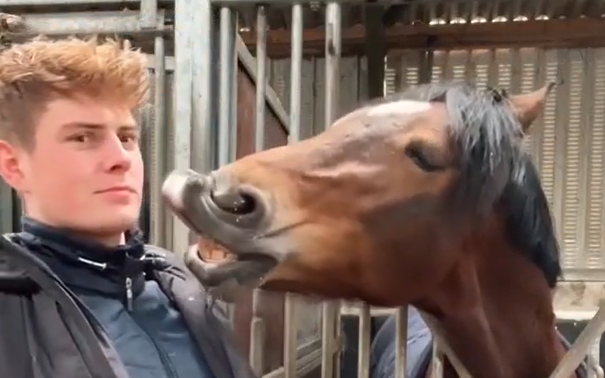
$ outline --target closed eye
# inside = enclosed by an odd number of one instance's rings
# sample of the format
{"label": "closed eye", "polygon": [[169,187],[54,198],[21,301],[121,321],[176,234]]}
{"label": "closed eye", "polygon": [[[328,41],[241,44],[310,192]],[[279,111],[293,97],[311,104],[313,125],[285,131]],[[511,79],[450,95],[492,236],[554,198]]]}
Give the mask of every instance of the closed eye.
{"label": "closed eye", "polygon": [[410,158],[419,168],[426,172],[433,172],[443,170],[444,168],[443,166],[434,161],[436,159],[431,158],[429,153],[425,151],[424,147],[418,144],[410,144],[405,151],[406,156]]}

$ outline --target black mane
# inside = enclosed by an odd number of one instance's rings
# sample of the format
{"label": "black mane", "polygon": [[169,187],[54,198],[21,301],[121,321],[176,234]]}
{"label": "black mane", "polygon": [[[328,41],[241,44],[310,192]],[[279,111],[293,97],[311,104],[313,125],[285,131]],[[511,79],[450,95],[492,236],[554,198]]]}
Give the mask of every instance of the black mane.
{"label": "black mane", "polygon": [[389,102],[405,99],[445,103],[450,120],[450,132],[460,156],[460,178],[455,195],[456,201],[467,209],[471,208],[481,213],[491,210],[497,204],[501,204],[507,213],[506,223],[511,240],[543,273],[551,288],[555,286],[561,274],[559,250],[549,206],[541,185],[538,173],[529,155],[523,151],[519,138],[522,132],[521,127],[506,98],[507,94],[503,91],[492,90],[480,91],[469,84],[462,82],[443,82],[417,86],[384,99],[380,102]]}

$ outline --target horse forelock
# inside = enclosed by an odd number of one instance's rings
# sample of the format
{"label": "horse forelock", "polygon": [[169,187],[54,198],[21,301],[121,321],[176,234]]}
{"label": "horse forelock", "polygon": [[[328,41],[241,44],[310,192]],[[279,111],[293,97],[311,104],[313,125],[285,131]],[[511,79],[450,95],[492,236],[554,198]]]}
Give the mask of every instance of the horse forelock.
{"label": "horse forelock", "polygon": [[523,151],[520,141],[521,126],[508,102],[504,91],[487,90],[480,91],[465,82],[444,82],[421,85],[382,99],[383,102],[410,100],[443,103],[446,107],[449,119],[448,130],[459,155],[460,176],[453,194],[459,209],[471,210],[480,214],[491,212],[496,204],[501,203],[506,217],[507,232],[514,245],[540,269],[551,287],[555,286],[561,272],[558,246],[548,202],[542,188],[538,173],[529,155]]}

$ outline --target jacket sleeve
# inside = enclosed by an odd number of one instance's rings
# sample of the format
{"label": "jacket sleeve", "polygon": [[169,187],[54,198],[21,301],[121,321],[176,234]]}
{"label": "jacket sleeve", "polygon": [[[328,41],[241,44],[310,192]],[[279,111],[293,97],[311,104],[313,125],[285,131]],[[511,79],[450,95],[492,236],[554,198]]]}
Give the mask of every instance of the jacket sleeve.
{"label": "jacket sleeve", "polygon": [[18,295],[0,290],[0,377],[21,378],[44,377],[66,377],[70,376],[87,377],[92,377],[78,349],[71,336],[71,331],[60,314],[56,302],[45,294],[40,292],[32,295]]}

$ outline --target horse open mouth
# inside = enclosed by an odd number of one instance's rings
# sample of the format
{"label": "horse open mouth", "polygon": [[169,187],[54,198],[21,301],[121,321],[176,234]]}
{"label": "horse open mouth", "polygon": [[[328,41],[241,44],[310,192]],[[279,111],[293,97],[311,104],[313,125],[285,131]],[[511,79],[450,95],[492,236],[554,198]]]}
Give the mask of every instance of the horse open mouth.
{"label": "horse open mouth", "polygon": [[240,285],[258,286],[266,274],[278,265],[278,257],[272,253],[267,240],[262,236],[270,214],[270,207],[267,200],[257,189],[245,186],[230,185],[226,179],[216,175],[205,175],[189,170],[184,172],[175,170],[165,180],[162,189],[163,197],[174,214],[190,229],[201,237],[200,249],[189,251],[186,255],[185,262],[194,275],[207,287],[212,287],[235,281]]}

